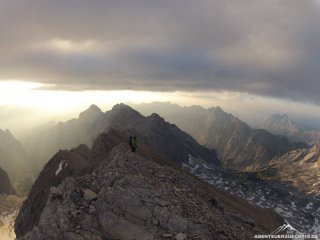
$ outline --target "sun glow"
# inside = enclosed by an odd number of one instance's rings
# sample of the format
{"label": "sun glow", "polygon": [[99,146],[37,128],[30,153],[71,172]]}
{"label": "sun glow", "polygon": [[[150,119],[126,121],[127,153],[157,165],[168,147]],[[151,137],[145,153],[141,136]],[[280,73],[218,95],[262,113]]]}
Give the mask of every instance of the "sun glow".
{"label": "sun glow", "polygon": [[22,107],[29,107],[40,108],[49,112],[62,112],[79,109],[85,109],[89,105],[94,103],[102,106],[108,108],[117,103],[122,102],[131,102],[136,103],[158,101],[164,101],[165,97],[163,93],[140,91],[123,90],[119,91],[69,91],[47,90],[43,90],[44,84],[19,81],[4,81],[0,83],[0,105],[12,105]]}
{"label": "sun glow", "polygon": [[97,46],[97,42],[93,40],[88,40],[81,42],[74,42],[69,40],[61,39],[52,39],[47,43],[47,47],[51,48],[52,49],[61,51],[66,52],[90,52],[96,50]]}

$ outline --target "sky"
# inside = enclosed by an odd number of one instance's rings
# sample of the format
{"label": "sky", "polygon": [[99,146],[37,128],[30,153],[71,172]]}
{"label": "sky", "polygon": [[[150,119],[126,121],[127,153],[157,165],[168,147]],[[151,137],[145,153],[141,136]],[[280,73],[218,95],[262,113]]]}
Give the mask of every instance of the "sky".
{"label": "sky", "polygon": [[[39,108],[44,112],[58,114],[86,107],[92,103],[96,103],[106,109],[114,103],[127,101],[136,102],[169,101],[184,105],[200,104],[206,107],[219,105],[229,111],[248,118],[263,118],[274,112],[287,112],[296,116],[320,119],[320,86],[319,82],[320,70],[320,29],[318,25],[320,21],[320,0],[231,0],[225,1],[215,0],[57,0],[0,0],[0,109],[25,109],[21,112]],[[4,120],[7,115],[2,112],[1,116]],[[0,125],[6,126],[3,120]]]}

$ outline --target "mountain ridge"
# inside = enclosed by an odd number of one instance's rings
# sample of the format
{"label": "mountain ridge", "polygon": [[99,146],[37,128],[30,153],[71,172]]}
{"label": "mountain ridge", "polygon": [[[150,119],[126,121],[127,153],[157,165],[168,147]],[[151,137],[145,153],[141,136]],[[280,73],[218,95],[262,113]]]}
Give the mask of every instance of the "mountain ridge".
{"label": "mountain ridge", "polygon": [[[44,164],[46,159],[50,159],[51,156],[60,149],[68,149],[75,148],[77,145],[82,144],[92,145],[94,139],[100,134],[107,131],[111,128],[121,130],[134,129],[146,136],[154,134],[159,135],[170,134],[167,139],[172,143],[167,145],[171,148],[178,144],[174,140],[176,135],[183,138],[184,146],[183,148],[187,148],[191,149],[193,155],[198,155],[198,151],[206,153],[208,159],[210,154],[214,156],[216,165],[220,165],[220,163],[217,159],[215,151],[211,150],[210,152],[196,142],[192,137],[185,133],[184,133],[174,125],[167,122],[158,115],[153,114],[147,117],[142,116],[141,114],[125,104],[117,104],[109,111],[102,113],[100,111],[97,107],[92,106],[88,109],[80,114],[81,118],[69,120],[69,121],[41,129],[28,139],[28,149],[35,160],[38,167],[37,171],[39,171]],[[148,140],[155,145],[160,144],[164,145],[165,141],[157,142],[151,138]],[[180,157],[177,152],[175,158],[178,162],[186,156]],[[87,115],[86,120],[87,119],[92,119],[89,121],[83,121],[83,114]],[[94,113],[92,117],[87,116],[90,112]]]}
{"label": "mountain ridge", "polygon": [[[108,128],[105,132],[99,135],[93,143],[91,152],[86,145],[82,145],[70,151],[66,150],[61,150],[51,158],[51,159],[44,167],[34,185],[29,195],[30,196],[23,206],[16,223],[17,234],[25,233],[25,229],[30,230],[29,228],[38,222],[40,217],[38,212],[43,208],[49,193],[49,187],[54,186],[61,183],[65,178],[74,174],[80,174],[90,172],[95,165],[104,158],[115,145],[123,142],[127,142],[129,135],[137,135],[139,141],[139,145],[146,145],[153,149],[161,154],[152,154],[157,159],[166,159],[180,167],[183,162],[187,163],[189,154],[211,166],[219,165],[219,161],[216,157],[214,152],[210,151],[196,143],[191,137],[184,133],[174,126],[167,123],[158,116],[154,115],[149,118],[145,118],[135,111],[128,107],[123,105],[117,109],[111,110],[110,114],[115,114],[110,119],[110,126],[116,127],[116,130],[112,128]],[[123,122],[119,120],[126,120],[127,115],[139,117],[130,123],[137,128],[130,130],[131,125],[122,127]],[[21,220],[23,215],[27,215],[33,212],[37,213],[27,219]],[[107,145],[100,145],[104,141]],[[189,140],[193,145],[188,145]],[[119,131],[125,132],[122,135]],[[190,138],[187,142],[186,137]],[[107,142],[102,140],[108,139]],[[116,124],[112,124],[114,120]]]}
{"label": "mountain ridge", "polygon": [[267,164],[274,156],[279,155],[296,148],[300,146],[299,144],[292,144],[284,137],[280,136],[276,136],[263,129],[253,129],[236,117],[229,113],[224,112],[220,107],[212,107],[208,109],[194,106],[188,107],[180,107],[179,105],[167,103],[158,103],[135,105],[133,106],[145,114],[153,112],[157,112],[168,121],[177,124],[177,126],[191,135],[200,143],[207,147],[216,149],[219,158],[222,162],[224,167],[234,170],[246,170],[255,169]]}
{"label": "mountain ridge", "polygon": [[[137,153],[131,153],[126,141],[131,131],[123,133],[112,130],[112,132],[104,133],[97,138],[89,155],[95,160],[96,164],[91,171],[79,175],[71,174],[53,187],[49,185],[46,186],[47,198],[41,201],[46,203],[43,208],[38,214],[39,220],[32,226],[24,229],[21,224],[31,219],[25,211],[27,203],[23,206],[16,223],[16,231],[19,240],[33,239],[33,240],[49,238],[55,236],[62,238],[107,239],[111,238],[116,239],[162,239],[163,236],[174,237],[181,236],[202,238],[200,239],[227,238],[237,239],[244,236],[248,237],[255,233],[262,233],[270,231],[283,222],[281,218],[271,211],[258,208],[239,198],[234,197],[203,182],[186,172],[169,160],[163,161],[164,157],[156,158],[163,154],[142,142]],[[55,177],[55,170],[65,157],[60,156],[51,169],[51,176]],[[32,197],[35,188],[42,182],[45,175],[40,174],[39,178],[30,193],[28,198]],[[61,170],[60,174],[64,174],[68,165]],[[54,157],[49,161],[48,165],[55,161]]]}

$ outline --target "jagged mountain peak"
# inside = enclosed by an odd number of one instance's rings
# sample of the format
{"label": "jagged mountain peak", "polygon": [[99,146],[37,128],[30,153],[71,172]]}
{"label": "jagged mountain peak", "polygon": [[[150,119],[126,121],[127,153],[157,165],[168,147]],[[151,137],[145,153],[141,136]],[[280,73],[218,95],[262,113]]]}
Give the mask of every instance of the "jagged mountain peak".
{"label": "jagged mountain peak", "polygon": [[266,123],[270,122],[285,123],[295,124],[293,120],[285,113],[276,113],[272,115],[267,119]]}
{"label": "jagged mountain peak", "polygon": [[220,117],[227,119],[232,120],[236,117],[230,113],[224,111],[220,106],[215,106],[217,107],[212,107],[208,109],[208,111],[219,117]]}
{"label": "jagged mountain peak", "polygon": [[293,142],[305,142],[309,144],[310,145],[312,145],[317,142],[320,141],[320,130],[311,128],[302,123],[298,123],[293,120],[286,114],[282,114],[276,113],[278,114],[274,114],[267,119],[263,125],[263,128],[269,131],[274,134],[281,135],[283,135],[287,137]]}
{"label": "jagged mountain peak", "polygon": [[269,117],[264,124],[263,127],[264,128],[269,131],[275,134],[283,135],[288,136],[292,136],[297,134],[302,131],[301,130],[295,123],[286,113],[282,114],[276,113]]}
{"label": "jagged mountain peak", "polygon": [[112,111],[117,111],[125,109],[129,110],[133,110],[131,107],[126,104],[122,103],[118,103],[120,104],[116,104],[112,107]]}
{"label": "jagged mountain peak", "polygon": [[[197,143],[191,136],[182,131],[176,126],[165,121],[166,120],[155,113],[147,117],[142,116],[140,113],[129,107],[123,104],[124,105],[118,105],[109,112],[110,121],[107,130],[111,128],[123,131],[124,130],[132,129],[140,133],[140,134],[148,137],[148,142],[158,148],[167,150],[167,157],[169,156],[174,161],[181,163],[188,161],[188,154],[193,154],[196,158],[199,154],[205,161],[220,165],[220,162],[217,158],[215,152],[204,148]],[[177,149],[178,142],[183,143]],[[188,144],[185,139],[190,139]]]}
{"label": "jagged mountain peak", "polygon": [[215,109],[217,111],[224,112],[220,106],[216,106]]}
{"label": "jagged mountain peak", "polygon": [[100,108],[96,105],[92,104],[88,109],[84,111],[79,114],[79,119],[93,119],[103,114],[103,113]]}
{"label": "jagged mountain peak", "polygon": [[129,106],[123,103],[121,103],[113,106],[112,110],[111,110],[108,112],[114,115],[120,115],[118,114],[126,115],[130,115],[132,118],[133,116],[142,117],[142,115],[140,113]]}
{"label": "jagged mountain peak", "polygon": [[[42,130],[37,133],[32,141],[28,141],[27,146],[32,149],[36,149],[34,158],[43,164],[43,160],[47,159],[60,149],[69,149],[73,148],[79,144],[84,143],[91,146],[95,138],[101,133],[109,131],[111,128],[122,131],[130,129],[133,129],[141,134],[149,137],[149,141],[162,147],[166,145],[171,144],[167,149],[171,151],[168,154],[178,162],[188,161],[188,154],[192,154],[196,157],[199,151],[203,153],[203,159],[211,161],[217,160],[215,154],[210,151],[199,146],[190,136],[183,132],[174,125],[167,122],[157,114],[146,117],[142,115],[137,111],[125,104],[120,103],[114,106],[111,110],[101,114],[96,117],[88,118],[88,120],[75,119],[47,129]],[[185,142],[181,152],[175,152],[174,146],[180,141]],[[161,136],[159,142],[155,143],[155,136]],[[187,143],[184,139],[192,139],[191,143]],[[48,139],[49,135],[54,137]]]}
{"label": "jagged mountain peak", "polygon": [[156,113],[152,113],[151,115],[147,117],[149,119],[153,121],[160,122],[165,122],[165,119],[158,114]]}

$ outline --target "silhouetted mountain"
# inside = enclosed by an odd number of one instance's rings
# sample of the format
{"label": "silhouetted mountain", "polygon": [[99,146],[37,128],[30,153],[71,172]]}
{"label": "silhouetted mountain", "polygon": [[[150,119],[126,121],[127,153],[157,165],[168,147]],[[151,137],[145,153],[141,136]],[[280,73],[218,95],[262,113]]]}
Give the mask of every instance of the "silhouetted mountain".
{"label": "silhouetted mountain", "polygon": [[66,122],[63,122],[42,126],[34,130],[30,136],[25,141],[26,148],[30,154],[35,168],[35,172],[39,172],[48,159],[52,157],[52,155],[61,149],[69,149],[74,148],[80,144],[85,143],[90,145],[94,137],[104,129],[104,127],[98,125],[102,120],[104,114],[97,106],[93,105],[80,114],[78,119],[72,119]]}
{"label": "silhouetted mountain", "polygon": [[287,114],[275,114],[268,118],[267,120],[264,124],[263,128],[264,128],[274,134],[277,134],[287,136],[293,136],[300,133],[301,131],[300,129],[294,122]]}
{"label": "silhouetted mountain", "polygon": [[[251,239],[254,234],[271,232],[283,223],[282,219],[270,210],[261,209],[250,204],[240,198],[232,196],[205,183],[186,172],[174,162],[164,156],[169,154],[149,141],[153,135],[157,144],[162,137],[164,127],[168,131],[177,128],[167,124],[157,116],[150,117],[146,122],[146,126],[142,126],[137,113],[126,106],[118,105],[113,109],[114,119],[118,116],[118,112],[135,119],[136,129],[119,132],[111,129],[99,136],[94,142],[91,150],[83,146],[70,151],[60,151],[49,161],[39,176],[21,210],[17,219],[15,228],[18,239],[80,239],[88,236],[92,239],[162,239],[166,236],[178,239],[192,238],[211,239],[226,239],[235,238]],[[139,134],[143,132],[149,135],[139,135],[139,145],[137,153],[131,153],[127,141],[127,137],[132,134]],[[155,122],[163,124],[157,136],[153,126]],[[78,162],[82,164],[73,164]]]}
{"label": "silhouetted mountain", "polygon": [[16,194],[16,192],[12,186],[8,175],[0,166],[0,194],[5,194],[9,195],[12,194]]}
{"label": "silhouetted mountain", "polygon": [[16,182],[19,177],[25,173],[28,168],[28,155],[21,143],[15,138],[9,130],[4,131],[0,129],[0,166],[7,172],[12,183]]}
{"label": "silhouetted mountain", "polygon": [[84,122],[93,122],[97,119],[102,115],[102,113],[101,109],[97,106],[93,104],[88,109],[83,112],[79,114],[79,120]]}
{"label": "silhouetted mountain", "polygon": [[199,106],[183,107],[168,103],[152,103],[148,104],[135,105],[135,107],[143,113],[148,114],[152,112],[157,112],[170,122],[175,123],[180,128],[190,134],[200,143],[210,148],[216,149],[219,158],[225,167],[237,170],[242,169],[254,169],[267,164],[275,156],[280,155],[301,145],[290,144],[288,140],[284,137],[271,134],[265,130],[259,129],[253,129],[233,115],[225,112],[220,107],[205,109]]}
{"label": "silhouetted mountain", "polygon": [[309,129],[301,127],[297,124],[286,114],[275,114],[266,120],[266,121],[263,126],[263,128],[273,133],[274,134],[283,135],[285,136],[292,141],[303,141],[308,143],[312,145],[313,144],[320,141],[320,130],[313,129]]}
{"label": "silhouetted mountain", "polygon": [[123,104],[118,104],[109,112],[106,113],[109,114],[109,125],[107,129],[112,128],[119,130],[123,130],[132,129],[136,131],[145,138],[146,143],[159,151],[167,158],[180,165],[183,163],[188,164],[190,157],[192,157],[203,161],[209,165],[219,166],[221,162],[217,159],[215,150],[211,150],[211,151],[197,143],[191,136],[179,129],[176,125],[168,123],[165,120],[155,113],[147,117],[142,116],[141,114],[128,106]]}
{"label": "silhouetted mountain", "polygon": [[119,104],[114,106],[112,110],[102,113],[96,106],[92,106],[87,110],[80,114],[80,118],[41,129],[33,134],[29,139],[28,148],[34,158],[39,160],[39,166],[43,166],[47,160],[57,151],[61,149],[69,149],[81,144],[86,144],[91,146],[94,139],[101,133],[107,131],[111,128],[120,130],[133,129],[138,133],[148,138],[149,144],[167,154],[166,157],[173,159],[178,163],[187,162],[189,155],[198,158],[199,156],[210,164],[220,165],[220,162],[216,159],[216,154],[214,150],[210,151],[197,143],[192,137],[178,129],[175,125],[165,122],[163,118],[155,114],[148,117],[144,117],[139,113],[128,106],[123,104]]}

